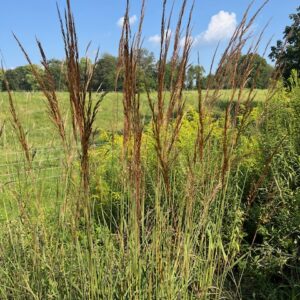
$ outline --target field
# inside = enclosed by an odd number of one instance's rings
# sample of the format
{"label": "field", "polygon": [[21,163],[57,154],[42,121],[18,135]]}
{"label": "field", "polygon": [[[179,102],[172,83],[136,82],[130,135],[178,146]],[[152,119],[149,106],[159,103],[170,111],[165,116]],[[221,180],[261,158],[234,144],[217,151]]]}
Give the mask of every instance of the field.
{"label": "field", "polygon": [[[262,35],[255,38],[251,34],[257,17],[268,1],[250,16],[251,4],[239,24],[233,26],[232,37],[215,67],[214,73],[206,74],[200,65],[191,65],[189,61],[195,39],[191,36],[193,1],[180,1],[176,30],[170,29],[172,16],[166,1],[162,2],[161,36],[154,36],[161,53],[157,59],[143,47],[143,23],[146,1],[141,1],[140,17],[130,17],[128,0],[124,18],[120,19],[117,26],[122,27],[117,58],[109,55],[94,59],[81,58],[71,1],[67,0],[65,15],[58,13],[66,57],[62,60],[48,60],[42,45],[38,41],[37,46],[41,55],[41,65],[34,65],[18,37],[14,37],[28,64],[14,69],[1,69],[0,121],[0,299],[133,299],[200,300],[239,299],[299,299],[300,295],[300,134],[300,79],[296,70],[283,71],[286,65],[279,62],[273,68],[258,54]],[[131,22],[139,21],[138,31],[132,34]]]}
{"label": "field", "polygon": [[[69,239],[69,233],[65,232],[61,238],[59,235],[61,218],[67,219],[63,222],[73,222],[72,212],[68,211],[66,205],[71,205],[76,196],[80,175],[79,169],[80,159],[80,145],[73,144],[71,151],[72,161],[71,165],[66,165],[66,154],[54,123],[50,120],[45,97],[41,92],[13,92],[15,108],[25,132],[32,159],[30,168],[24,156],[24,150],[18,140],[18,135],[10,114],[8,97],[7,93],[1,92],[1,122],[3,126],[1,138],[0,170],[1,182],[1,195],[0,214],[1,222],[15,224],[14,227],[8,227],[9,232],[17,229],[23,231],[18,222],[29,222],[43,234],[53,235],[57,241],[51,240],[45,240],[46,249],[42,250],[44,254],[32,253],[27,259],[41,259],[40,255],[46,255],[49,260],[53,250],[61,244],[61,259],[57,263],[62,268],[67,268],[71,273],[77,269],[72,257],[83,256],[83,260],[88,259],[88,255],[84,240],[80,241],[79,253],[75,254],[68,243],[62,242],[65,238]],[[265,101],[268,94],[266,90],[255,90],[256,97],[252,101],[252,110],[246,132],[242,133],[241,142],[236,150],[234,155],[240,156],[239,168],[233,167],[228,178],[237,184],[237,188],[232,182],[225,183],[225,198],[221,198],[222,193],[214,195],[216,187],[214,182],[221,174],[220,163],[222,166],[222,148],[220,143],[223,133],[222,125],[232,90],[220,90],[218,98],[211,111],[204,107],[211,119],[205,120],[206,126],[211,127],[213,131],[205,130],[210,136],[211,143],[206,146],[205,159],[202,164],[205,169],[193,167],[202,186],[197,187],[200,198],[195,195],[195,213],[188,212],[193,219],[192,223],[183,226],[192,226],[192,228],[181,228],[182,239],[190,231],[199,230],[203,238],[208,233],[201,233],[204,228],[216,237],[210,237],[207,245],[213,252],[201,253],[199,261],[189,258],[200,268],[207,269],[206,279],[201,279],[200,285],[207,287],[217,299],[220,294],[209,287],[214,277],[209,273],[228,260],[222,254],[225,250],[233,265],[242,258],[241,267],[243,263],[243,256],[238,256],[240,243],[246,244],[241,240],[244,233],[240,232],[244,217],[242,211],[246,209],[243,203],[243,196],[238,186],[243,186],[244,192],[252,194],[248,186],[253,180],[253,176],[259,176],[260,172],[265,172],[261,161],[268,150],[263,144],[268,140],[269,145],[273,139],[278,140],[281,129],[281,113],[284,121],[285,108],[279,98],[283,96],[279,90],[268,109],[272,111],[269,123],[270,128],[267,135],[263,133],[262,129],[256,130],[261,118],[260,114],[265,110]],[[113,272],[112,270],[121,263],[117,259],[120,249],[109,243],[117,243],[113,236],[109,237],[103,225],[115,228],[117,222],[122,222],[122,216],[120,220],[114,220],[119,213],[124,214],[127,209],[123,212],[119,211],[121,203],[126,203],[127,198],[124,194],[121,181],[122,171],[118,171],[119,160],[122,156],[120,145],[123,133],[123,106],[121,93],[108,93],[102,101],[95,123],[96,132],[91,143],[90,154],[92,192],[94,199],[94,205],[101,207],[100,211],[105,217],[98,216],[101,226],[97,229],[99,239],[108,244],[104,247],[105,252],[108,246],[114,258],[108,256],[94,245],[98,251],[93,259],[93,264],[97,266],[103,264]],[[186,103],[182,126],[177,147],[181,152],[178,163],[173,167],[176,175],[171,187],[179,193],[168,200],[174,203],[187,196],[181,193],[191,183],[189,178],[185,178],[190,171],[185,171],[186,159],[193,154],[193,142],[195,138],[197,119],[191,116],[197,116],[198,104],[198,93],[194,91],[185,91],[184,96]],[[141,100],[141,106],[142,118],[145,129],[142,152],[142,157],[145,170],[143,182],[149,181],[147,189],[149,193],[162,193],[156,187],[152,187],[151,181],[155,180],[156,172],[151,160],[154,154],[151,144],[151,114],[146,95],[142,93]],[[139,259],[144,268],[148,267],[147,258],[142,255],[140,258],[133,256],[133,260],[124,257],[123,260],[128,260],[122,273],[111,274],[112,278],[107,278],[95,283],[95,294],[109,297],[128,291],[133,292],[129,286],[125,289],[114,287],[107,291],[103,290],[104,286],[109,286],[116,276],[121,276],[125,286],[128,282],[127,271],[133,276],[138,271],[134,269],[135,259]],[[165,215],[156,216],[159,228],[155,229],[165,233],[167,239],[171,238],[165,218],[169,218],[168,205],[161,203],[161,209],[152,203],[151,194],[145,197],[149,203],[144,203],[144,210],[149,212],[149,217],[144,216],[146,225],[151,218],[151,210],[145,207],[154,205],[153,210],[163,209]],[[34,287],[39,295],[45,295],[51,291],[59,294],[62,287],[69,288],[68,297],[84,297],[77,291],[73,291],[68,282],[60,287],[50,287],[46,284]],[[69,96],[68,92],[58,92],[57,94],[65,124],[70,124]],[[36,268],[41,268],[36,263],[23,261],[19,257],[17,265],[5,267],[21,273],[32,268],[34,276],[42,276],[37,273]],[[169,283],[160,283],[163,293],[156,291],[157,295],[171,297],[185,289],[184,284],[178,277],[168,279],[181,285],[168,296]],[[152,230],[146,228],[142,238],[146,255],[156,255],[157,248],[147,236]],[[215,197],[221,206],[211,206],[211,212],[205,212],[205,208],[196,207],[204,201],[202,197]],[[64,280],[81,280],[80,287],[90,289],[90,283],[81,277],[71,277],[67,274],[61,275],[56,274],[55,279],[63,275]],[[20,240],[21,246],[15,239],[13,235],[10,237],[12,245],[26,249],[31,238],[25,236]],[[272,167],[278,185],[287,192],[286,181],[276,174],[277,167],[274,163]],[[161,242],[168,251],[181,251],[181,245],[171,243],[167,240]],[[249,278],[239,284],[245,295],[254,288]],[[222,235],[219,231],[224,225],[227,233],[222,238],[226,240],[229,231],[232,238],[229,244],[223,243],[218,246]],[[222,294],[230,298],[235,297],[230,291],[230,284],[223,282]],[[190,255],[197,253],[198,242],[192,238],[184,243],[191,243]],[[154,293],[151,288],[141,282],[140,293]],[[162,258],[167,265],[176,263],[171,256]],[[80,267],[84,273],[91,272],[85,269],[89,264],[82,260]],[[265,246],[255,246],[253,251],[267,251]],[[67,125],[68,139],[72,141],[72,129]],[[270,212],[267,204],[266,211],[261,207],[261,217]],[[65,255],[65,247],[73,253],[71,258]],[[251,227],[244,229],[252,240]],[[128,241],[131,247],[137,247],[136,240]],[[198,213],[205,219],[197,225]],[[218,225],[215,229],[210,227],[214,218]],[[257,272],[254,261],[252,263],[250,271]],[[273,224],[278,217],[269,215]],[[216,255],[217,259],[209,262],[211,255]],[[189,274],[191,279],[199,273],[195,272]],[[285,207],[280,204],[285,211],[289,210],[288,202]],[[283,157],[285,164],[290,164],[289,159]],[[250,90],[243,90],[245,97],[249,94]],[[170,272],[166,268],[164,276],[169,276]],[[54,272],[54,265],[50,265],[48,269]],[[233,226],[232,228],[224,218],[229,219]],[[225,280],[225,272],[218,280]],[[268,282],[268,279],[263,277],[261,282]],[[180,216],[183,212],[177,211],[181,206],[175,209]],[[104,269],[100,268],[99,273],[103,275]],[[277,150],[279,156],[285,151]],[[129,217],[130,222],[131,208],[128,208]],[[284,200],[289,194],[282,194]],[[264,230],[270,230],[266,223]],[[243,178],[243,168],[247,175]],[[284,142],[287,146],[292,140]],[[126,233],[134,223],[127,229],[123,229]],[[2,287],[3,293],[6,294],[6,289]],[[281,233],[275,233],[284,239]],[[178,259],[187,259],[182,252],[183,257]],[[152,270],[150,274],[155,274],[156,270]],[[165,201],[161,194],[160,201]],[[183,272],[180,268],[175,272]],[[284,253],[281,258],[286,260]],[[23,252],[22,248],[15,250]],[[21,292],[24,286],[19,286]],[[297,287],[292,285],[296,292]],[[205,98],[206,92],[201,96]],[[211,179],[211,184],[206,181]],[[274,198],[273,203],[278,203]],[[214,94],[213,90],[208,92]],[[155,98],[154,92],[151,96]],[[264,183],[260,185],[267,187]],[[281,161],[277,159],[277,164]],[[270,289],[274,288],[271,284]],[[256,146],[261,143],[260,147]]]}
{"label": "field", "polygon": [[[26,137],[29,145],[31,153],[34,157],[33,163],[33,167],[37,182],[35,183],[41,187],[41,203],[48,209],[58,207],[55,197],[58,183],[61,179],[64,155],[62,145],[58,134],[47,112],[47,105],[45,97],[42,92],[15,92],[14,95],[17,112],[26,132]],[[14,185],[22,183],[26,183],[26,171],[20,171],[20,167],[23,168],[25,163],[22,148],[17,140],[15,132],[12,126],[9,110],[9,105],[7,93],[3,92],[0,94],[1,108],[0,120],[3,127],[1,142],[0,167],[2,209],[0,211],[1,219],[6,219],[5,214],[10,214],[16,211],[16,203],[12,202],[10,194],[7,190],[14,189]],[[95,122],[96,134],[94,138],[94,143],[97,144],[101,131],[120,133],[123,127],[123,114],[122,93],[111,93],[105,95]],[[220,97],[214,109],[214,115],[222,115],[227,105],[231,90],[224,90],[220,92]],[[190,109],[197,109],[198,103],[198,95],[196,91],[186,91],[183,96],[186,97],[186,112]],[[60,92],[58,95],[64,118],[68,124],[69,120],[70,112],[68,108],[69,96],[67,92]],[[142,96],[142,106],[141,110],[146,124],[150,122],[151,116],[147,98],[144,93]],[[268,91],[261,90],[257,90],[256,103],[262,103]],[[4,214],[3,207],[6,207]]]}

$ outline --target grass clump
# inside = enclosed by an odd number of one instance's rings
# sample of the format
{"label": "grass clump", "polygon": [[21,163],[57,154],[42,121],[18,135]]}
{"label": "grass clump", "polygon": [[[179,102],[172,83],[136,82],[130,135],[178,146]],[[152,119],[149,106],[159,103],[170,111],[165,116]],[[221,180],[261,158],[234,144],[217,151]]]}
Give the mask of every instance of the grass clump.
{"label": "grass clump", "polygon": [[[119,50],[118,80],[123,80],[123,94],[91,94],[90,85],[96,65],[87,59],[84,75],[80,72],[77,34],[69,0],[64,19],[59,15],[66,56],[68,94],[56,93],[42,45],[38,43],[47,77],[40,77],[21,43],[17,40],[30,65],[46,99],[46,111],[56,131],[52,142],[62,150],[48,157],[30,143],[40,142],[39,137],[27,135],[18,113],[18,102],[7,86],[13,129],[4,147],[17,136],[21,146],[15,145],[15,151],[24,155],[16,160],[17,170],[13,182],[2,184],[3,203],[0,242],[0,299],[215,299],[266,298],[268,293],[275,297],[286,295],[297,297],[298,289],[297,247],[290,243],[297,239],[298,214],[290,214],[298,202],[299,152],[297,141],[299,88],[296,84],[292,92],[284,92],[277,82],[277,73],[263,101],[256,102],[255,78],[250,89],[245,89],[252,69],[252,56],[244,60],[243,73],[237,73],[238,63],[249,38],[248,32],[263,6],[249,18],[250,6],[230,41],[217,67],[213,83],[208,83],[206,92],[199,84],[197,94],[184,91],[184,84],[192,42],[191,35],[191,24],[194,2],[183,1],[176,25],[175,36],[169,35],[172,13],[167,11],[167,1],[163,1],[161,25],[161,50],[157,68],[158,78],[157,91],[150,91],[145,81],[142,94],[143,71],[139,68],[145,1],[141,3],[140,22],[137,33],[132,36],[129,21],[129,0],[127,4]],[[122,101],[123,115],[118,124],[98,130],[95,125],[100,125],[106,108],[103,100]],[[58,168],[53,181],[40,180],[45,165]],[[167,59],[171,57],[170,83],[165,83]],[[284,208],[284,213],[276,216],[269,208],[276,204]],[[286,127],[284,114],[293,111],[293,121]],[[294,219],[284,230],[277,230],[287,217]],[[252,53],[257,51],[261,37],[246,51]],[[277,287],[264,275],[264,271],[280,283]],[[250,281],[253,277],[259,279],[265,290]],[[294,233],[293,240],[287,235],[290,230]],[[284,97],[288,102],[275,101]],[[274,278],[280,269],[282,276]],[[223,92],[229,83],[232,88]],[[266,249],[270,255],[266,258]]]}

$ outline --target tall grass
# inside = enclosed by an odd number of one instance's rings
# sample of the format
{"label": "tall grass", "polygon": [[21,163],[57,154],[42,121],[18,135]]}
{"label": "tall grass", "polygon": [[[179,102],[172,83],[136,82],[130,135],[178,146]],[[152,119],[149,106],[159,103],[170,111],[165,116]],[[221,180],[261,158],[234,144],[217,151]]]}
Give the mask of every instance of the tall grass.
{"label": "tall grass", "polygon": [[[241,54],[250,38],[249,31],[262,7],[249,18],[251,5],[236,30],[219,62],[215,76],[218,87],[212,90],[209,83],[204,97],[200,85],[198,89],[198,109],[189,116],[185,107],[186,97],[183,91],[192,43],[191,28],[194,3],[183,0],[173,36],[169,35],[173,14],[167,10],[167,0],[162,3],[161,35],[160,54],[158,64],[158,87],[155,93],[149,91],[145,82],[145,89],[152,117],[150,126],[146,126],[141,108],[141,93],[137,82],[143,80],[139,65],[145,4],[142,0],[138,32],[132,36],[129,20],[129,0],[127,4],[119,50],[119,76],[124,82],[123,98],[124,128],[122,136],[113,134],[104,145],[92,150],[94,123],[104,94],[96,95],[88,91],[97,59],[93,64],[86,60],[86,69],[82,80],[75,23],[69,0],[64,17],[58,12],[65,49],[71,118],[64,117],[42,45],[37,42],[46,74],[45,78],[39,75],[20,41],[16,38],[47,100],[48,113],[60,138],[65,154],[64,169],[59,180],[52,188],[58,191],[51,197],[60,207],[47,214],[41,204],[44,185],[38,183],[35,171],[31,166],[31,155],[24,131],[16,112],[13,96],[8,87],[11,114],[16,134],[21,143],[30,172],[25,183],[20,181],[6,190],[24,205],[18,207],[18,217],[8,219],[1,224],[0,247],[0,299],[201,299],[240,298],[240,287],[234,269],[241,259],[240,252],[244,216],[242,206],[244,176],[239,168],[244,156],[240,154],[241,140],[253,122],[252,113],[255,96],[255,83],[250,90],[245,89],[253,64],[251,57],[244,63],[242,74],[237,74],[238,64]],[[223,90],[229,82],[232,87],[224,115],[216,122],[213,109]],[[166,67],[169,56],[171,60],[170,83],[166,85]],[[245,51],[256,52],[262,36]],[[26,212],[28,222],[23,222],[22,211]],[[99,176],[97,170],[104,166],[104,170]],[[258,189],[259,183],[254,186],[253,194]]]}

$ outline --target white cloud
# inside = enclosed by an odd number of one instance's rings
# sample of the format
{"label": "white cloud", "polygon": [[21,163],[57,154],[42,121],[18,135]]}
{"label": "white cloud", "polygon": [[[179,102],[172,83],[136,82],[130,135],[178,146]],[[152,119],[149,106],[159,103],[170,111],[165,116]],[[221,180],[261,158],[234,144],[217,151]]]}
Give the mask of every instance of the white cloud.
{"label": "white cloud", "polygon": [[202,44],[208,44],[218,42],[224,40],[230,39],[232,36],[237,26],[236,14],[232,12],[232,13],[222,10],[215,15],[211,17],[210,21],[206,30],[193,38],[193,45]]}
{"label": "white cloud", "polygon": [[[161,42],[161,35],[155,34],[157,35],[150,36],[148,40],[150,42],[154,44],[160,44]],[[168,30],[166,30],[165,33],[165,37],[171,38],[172,33],[170,29]]]}
{"label": "white cloud", "polygon": [[149,37],[149,42],[153,43],[154,44],[159,44],[161,41],[161,36],[157,34]]}
{"label": "white cloud", "polygon": [[[138,19],[136,15],[132,15],[134,16],[129,17],[129,24],[131,25],[135,24]],[[124,21],[124,17],[122,17],[117,21],[117,25],[121,28],[123,27]]]}
{"label": "white cloud", "polygon": [[217,14],[212,16],[209,24],[207,30],[203,32],[199,35],[195,37],[194,38],[194,44],[205,43],[210,43],[217,42],[223,40],[230,39],[233,34],[236,28],[237,24],[236,14],[232,12],[233,13],[230,13],[222,10]]}
{"label": "white cloud", "polygon": [[[212,16],[207,28],[208,29],[198,35],[194,36],[190,36],[188,37],[193,46],[200,44],[207,43],[205,44],[217,42],[231,38],[237,26],[237,21],[235,12],[228,12],[221,10],[217,14]],[[161,36],[158,34],[149,37],[148,41],[154,44],[159,44],[161,41]],[[185,36],[180,41],[180,46],[183,47],[185,43]],[[165,32],[166,36],[171,37],[171,30],[167,31],[169,32]]]}

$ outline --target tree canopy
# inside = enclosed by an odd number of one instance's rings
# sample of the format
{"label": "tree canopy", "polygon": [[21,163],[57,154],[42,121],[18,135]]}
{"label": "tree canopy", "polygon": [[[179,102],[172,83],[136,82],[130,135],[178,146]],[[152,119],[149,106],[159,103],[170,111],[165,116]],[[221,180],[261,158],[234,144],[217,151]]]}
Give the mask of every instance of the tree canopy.
{"label": "tree canopy", "polygon": [[[118,57],[106,53],[96,62],[95,71],[91,85],[91,90],[96,91],[100,89],[106,91],[122,90],[122,70],[118,70]],[[155,89],[157,84],[157,75],[158,63],[153,53],[145,49],[141,49],[139,55],[138,73],[137,84],[140,91],[151,90]],[[242,68],[245,63],[248,59],[254,60],[254,66],[249,78],[248,87],[255,83],[255,88],[264,89],[268,87],[268,82],[272,72],[273,68],[267,63],[265,59],[257,54],[248,54],[241,56],[238,68]],[[5,76],[12,90],[21,90],[30,91],[39,90],[39,86],[31,72],[31,68],[27,65],[5,71]],[[51,59],[47,61],[55,86],[58,91],[62,91],[67,90],[66,65],[64,61],[56,59]],[[197,89],[199,77],[201,80],[201,86],[205,89],[209,78],[215,76],[211,74],[204,77],[205,71],[202,66],[194,65],[190,65],[186,71],[185,84],[185,88],[189,90]],[[170,79],[171,62],[166,63],[166,72],[164,81],[166,90],[170,87]],[[86,64],[92,64],[91,60],[83,58],[80,61],[80,69],[83,75],[85,72]],[[43,67],[37,65],[35,66],[42,74],[44,71]],[[5,87],[0,78],[0,85],[4,91]],[[223,87],[231,89],[230,84]]]}
{"label": "tree canopy", "polygon": [[271,46],[271,52],[269,56],[272,60],[276,62],[277,66],[282,69],[282,73],[285,83],[288,84],[288,80],[291,75],[292,70],[294,69],[298,71],[298,74],[300,74],[300,6],[296,9],[296,13],[294,13],[289,16],[292,21],[291,25],[285,27],[283,34],[283,40],[278,40],[275,46]]}
{"label": "tree canopy", "polygon": [[247,61],[252,61],[253,66],[250,74],[248,78],[247,88],[254,87],[260,89],[264,89],[268,88],[269,82],[270,79],[273,71],[273,67],[267,63],[266,59],[262,57],[256,53],[251,53],[246,55],[242,55],[239,62],[238,73],[241,74],[243,73],[243,68],[247,65]]}

